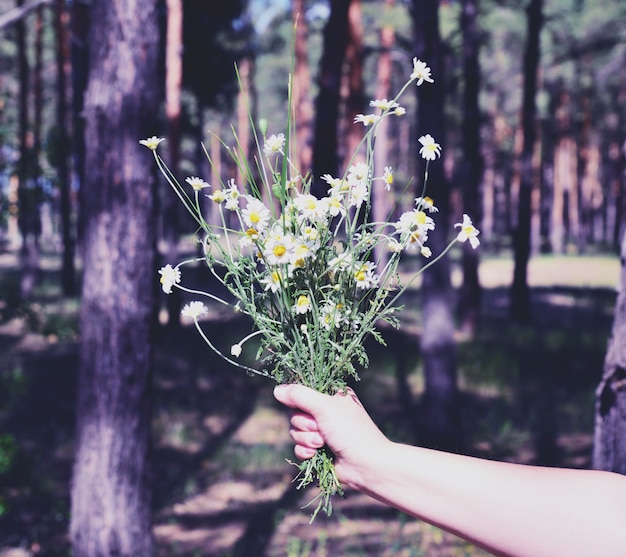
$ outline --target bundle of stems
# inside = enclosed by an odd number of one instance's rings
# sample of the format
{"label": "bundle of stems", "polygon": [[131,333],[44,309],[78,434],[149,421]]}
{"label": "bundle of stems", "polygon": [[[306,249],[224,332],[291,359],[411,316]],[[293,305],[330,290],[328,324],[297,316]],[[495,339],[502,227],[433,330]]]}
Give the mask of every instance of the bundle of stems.
{"label": "bundle of stems", "polygon": [[[267,135],[268,123],[262,119],[257,127],[250,117],[256,149],[254,157],[247,159],[234,131],[235,144],[231,146],[220,140],[246,182],[238,185],[231,179],[212,186],[200,177],[189,177],[181,184],[157,152],[162,138],[152,137],[140,142],[152,150],[158,168],[197,224],[203,256],[160,268],[162,290],[168,294],[175,288],[223,304],[250,317],[253,331],[231,347],[228,354],[203,332],[201,320],[209,311],[203,300],[192,301],[183,308],[183,316],[192,320],[203,339],[221,358],[249,373],[268,377],[278,382],[298,382],[329,395],[345,389],[349,378],[359,379],[358,369],[369,365],[364,340],[370,336],[385,345],[376,325],[382,321],[398,328],[399,297],[424,270],[446,254],[455,242],[469,240],[475,248],[478,232],[465,214],[458,233],[443,252],[434,257],[427,245],[428,233],[436,226],[431,215],[437,211],[432,199],[425,195],[429,163],[439,157],[442,148],[429,134],[419,138],[426,168],[421,195],[415,199],[414,207],[394,221],[375,222],[371,219],[372,191],[376,188],[389,189],[394,180],[392,167],[386,167],[381,176],[374,176],[374,147],[379,124],[385,118],[403,116],[406,111],[398,102],[410,85],[432,82],[429,66],[414,58],[412,74],[393,100],[375,100],[370,103],[374,113],[357,115],[354,125],[364,125],[365,134],[350,164],[341,176],[320,176],[328,185],[328,194],[320,199],[310,194],[314,177],[309,170],[303,171],[293,164],[295,126],[290,110],[285,132]],[[332,497],[344,493],[335,473],[332,453],[325,447],[300,465],[296,478],[298,489],[317,481],[319,490],[311,520],[322,510],[329,516],[332,512]],[[226,300],[209,291],[186,288],[182,281],[182,267],[202,261],[235,301]],[[404,252],[419,252],[425,262],[403,283],[397,268]],[[256,336],[260,340],[254,368],[237,361],[245,343]],[[202,200],[205,195],[218,207],[218,223],[205,220]],[[211,165],[215,163],[204,148]],[[356,158],[364,151],[364,160]]]}

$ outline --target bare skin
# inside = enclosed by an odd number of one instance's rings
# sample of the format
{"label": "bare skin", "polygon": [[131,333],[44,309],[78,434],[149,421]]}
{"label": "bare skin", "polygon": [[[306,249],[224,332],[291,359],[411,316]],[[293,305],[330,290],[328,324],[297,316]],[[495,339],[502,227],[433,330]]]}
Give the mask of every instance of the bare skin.
{"label": "bare skin", "polygon": [[275,399],[293,409],[290,434],[295,443],[294,452],[299,459],[310,459],[318,448],[326,445],[334,452],[336,473],[342,484],[405,512],[456,534],[497,555],[516,557],[625,557],[626,550],[626,477],[608,472],[540,467],[498,462],[442,452],[392,442],[383,435],[352,391],[330,397],[300,385],[280,385],[274,391]]}

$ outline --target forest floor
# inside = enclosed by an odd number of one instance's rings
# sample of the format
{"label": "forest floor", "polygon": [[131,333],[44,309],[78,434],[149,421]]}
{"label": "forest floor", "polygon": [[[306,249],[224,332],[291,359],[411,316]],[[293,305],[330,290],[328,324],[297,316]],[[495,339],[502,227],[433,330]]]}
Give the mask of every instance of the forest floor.
{"label": "forest floor", "polygon": [[[269,381],[244,375],[217,360],[193,330],[184,328],[172,333],[162,326],[157,333],[153,431],[154,534],[158,556],[254,557],[421,556],[443,557],[487,555],[461,539],[352,492],[336,500],[332,517],[320,516],[309,525],[314,490],[296,491],[292,480],[297,469],[287,462],[292,454],[287,413],[273,399]],[[458,347],[462,452],[507,461],[584,468],[590,464],[593,424],[594,390],[599,379],[610,329],[619,271],[618,257],[536,257],[529,268],[533,307],[532,324],[516,326],[508,318],[508,284],[513,270],[509,258],[488,258],[480,266],[484,311],[480,328],[471,339],[459,336]],[[16,302],[19,282],[17,254],[0,253],[0,557],[70,556],[67,534],[72,457],[78,338],[77,301],[60,298],[58,258],[54,253],[42,257],[40,282],[30,303]],[[370,347],[371,363],[356,388],[366,407],[383,430],[396,441],[420,442],[414,419],[419,410],[423,379],[419,356],[419,289],[407,293],[400,331],[384,330],[389,348]],[[226,347],[240,339],[248,324],[215,308],[205,330]],[[410,386],[409,397],[397,396],[404,381]],[[2,474],[2,459],[11,454],[11,466]]]}

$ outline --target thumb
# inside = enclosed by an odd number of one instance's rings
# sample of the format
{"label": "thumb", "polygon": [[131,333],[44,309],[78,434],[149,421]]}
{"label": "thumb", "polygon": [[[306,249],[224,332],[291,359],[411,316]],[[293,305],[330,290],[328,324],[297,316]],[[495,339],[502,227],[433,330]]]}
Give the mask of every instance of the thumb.
{"label": "thumb", "polygon": [[324,406],[327,402],[328,396],[313,389],[299,384],[284,384],[274,387],[274,397],[280,402],[288,407],[301,410],[314,416],[323,410]]}

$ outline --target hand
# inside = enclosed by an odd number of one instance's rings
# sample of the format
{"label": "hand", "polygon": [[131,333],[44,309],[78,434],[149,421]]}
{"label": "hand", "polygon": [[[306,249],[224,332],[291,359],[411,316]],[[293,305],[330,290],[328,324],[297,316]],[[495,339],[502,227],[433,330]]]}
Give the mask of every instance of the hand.
{"label": "hand", "polygon": [[335,455],[335,470],[341,483],[350,487],[358,489],[366,484],[371,465],[378,455],[384,454],[385,446],[391,444],[373,422],[354,392],[350,388],[333,396],[325,395],[303,385],[290,384],[277,386],[274,391],[275,398],[287,406],[296,410],[292,415],[290,434],[295,443],[294,454],[301,459],[307,459],[312,457],[317,449],[327,445]]}

